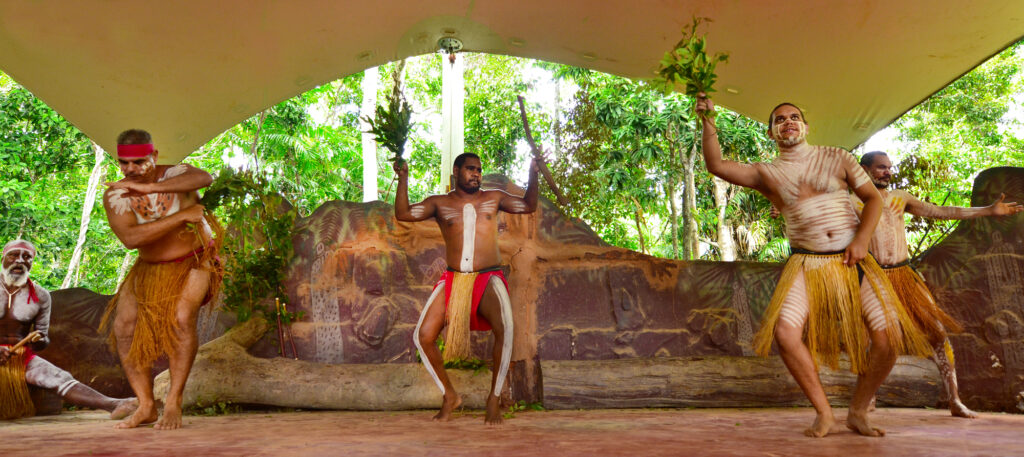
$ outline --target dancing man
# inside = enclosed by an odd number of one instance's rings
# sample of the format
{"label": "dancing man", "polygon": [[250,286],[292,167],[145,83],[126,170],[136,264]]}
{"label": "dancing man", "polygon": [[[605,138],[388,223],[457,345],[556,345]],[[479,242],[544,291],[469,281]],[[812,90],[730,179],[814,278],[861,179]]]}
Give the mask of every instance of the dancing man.
{"label": "dancing man", "polygon": [[182,393],[197,351],[196,319],[199,308],[216,295],[222,273],[217,255],[219,238],[214,238],[213,231],[221,232],[213,216],[204,216],[204,208],[199,203],[197,190],[210,184],[213,178],[206,172],[185,164],[171,166],[157,165],[158,151],[154,148],[149,132],[133,129],[121,133],[118,138],[117,160],[125,179],[110,184],[104,195],[104,206],[112,231],[128,249],[138,249],[139,257],[112,300],[104,318],[104,328],[113,320],[113,342],[131,386],[139,400],[139,410],[116,427],[131,428],[158,420],[158,413],[153,393],[152,363],[166,353],[169,359],[170,385],[163,414],[155,428],[164,430],[180,428]]}
{"label": "dancing man", "polygon": [[[703,117],[703,153],[707,168],[713,174],[732,183],[757,190],[779,208],[787,223],[787,235],[793,251],[785,266],[754,343],[755,351],[766,356],[775,340],[784,363],[817,412],[815,422],[804,432],[809,436],[822,437],[839,429],[817,372],[818,362],[837,369],[841,349],[849,354],[851,370],[859,376],[846,421],[848,428],[865,436],[883,436],[884,431],[869,424],[868,415],[869,402],[892,368],[899,352],[929,355],[930,349],[925,338],[902,309],[879,266],[868,253],[868,244],[881,210],[882,198],[851,154],[841,149],[806,144],[808,125],[800,108],[788,103],[779,104],[770,114],[767,134],[778,144],[779,156],[770,163],[747,164],[723,159],[714,120],[713,103],[701,94],[695,108]],[[846,194],[850,188],[865,202],[863,216],[859,221]]]}
{"label": "dancing man", "polygon": [[[71,374],[34,354],[50,345],[49,324],[51,309],[51,301],[49,291],[31,281],[30,274],[36,254],[36,249],[32,243],[22,240],[14,240],[3,246],[0,279],[8,298],[0,312],[0,419],[11,419],[34,415],[35,411],[28,393],[27,384],[55,391],[67,402],[74,405],[109,411],[111,419],[120,419],[131,413],[136,405],[135,399],[117,399],[108,397],[79,382]],[[9,349],[28,337],[31,343],[13,352]]]}
{"label": "dancing man", "polygon": [[[404,162],[396,162],[395,169],[398,176],[395,210],[396,218],[401,221],[412,222],[434,218],[445,240],[447,269],[436,284],[419,318],[414,339],[425,366],[443,395],[443,405],[433,420],[448,421],[454,408],[463,401],[450,382],[443,362],[471,357],[469,330],[492,331],[494,336],[492,388],[487,400],[485,422],[489,424],[500,424],[499,399],[508,370],[513,340],[513,325],[511,305],[506,280],[500,267],[500,254],[498,246],[498,210],[519,215],[535,211],[538,202],[537,159],[531,164],[528,186],[524,197],[517,197],[500,190],[480,190],[482,167],[479,156],[465,152],[455,159],[453,169],[456,180],[455,189],[444,195],[431,196],[420,203],[410,205],[408,199],[408,168]],[[445,325],[444,360],[435,342]]]}
{"label": "dancing man", "polygon": [[[990,206],[966,208],[939,206],[923,202],[901,189],[887,190],[892,177],[891,171],[892,163],[885,152],[877,151],[863,154],[860,163],[882,196],[884,202],[880,220],[870,241],[870,251],[879,263],[892,285],[897,295],[916,323],[927,335],[934,350],[932,357],[942,376],[951,414],[958,417],[973,418],[978,416],[961,402],[958,391],[953,352],[946,335],[946,331],[959,332],[963,329],[953,318],[940,309],[921,276],[911,267],[905,229],[904,212],[926,218],[963,220],[985,216],[1005,216],[1024,211],[1024,206],[1014,202],[1004,202],[1005,194]],[[858,213],[863,211],[864,203],[855,196],[850,196]]]}

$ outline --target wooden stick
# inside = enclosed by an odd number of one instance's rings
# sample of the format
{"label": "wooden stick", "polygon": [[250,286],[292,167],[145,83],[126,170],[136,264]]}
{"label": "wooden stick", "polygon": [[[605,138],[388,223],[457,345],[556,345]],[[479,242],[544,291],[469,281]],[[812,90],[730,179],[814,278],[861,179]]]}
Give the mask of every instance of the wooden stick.
{"label": "wooden stick", "polygon": [[13,354],[16,351],[22,347],[28,344],[42,339],[42,333],[38,331],[33,331],[17,343],[14,345],[8,348],[9,353]]}
{"label": "wooden stick", "polygon": [[282,357],[285,357],[284,335],[282,326],[281,317],[281,306],[279,298],[275,298],[275,303],[276,313],[275,313],[277,328],[277,333],[279,341],[279,352]]}
{"label": "wooden stick", "polygon": [[568,201],[557,185],[546,163],[542,158],[541,149],[536,144],[530,130],[525,108],[524,99],[520,94],[517,98],[520,109],[521,118],[523,123],[526,138],[531,148],[532,152],[535,157],[541,158],[539,161],[540,171],[548,185],[555,195],[558,202],[561,206],[567,205]]}
{"label": "wooden stick", "polygon": [[[291,347],[293,359],[298,360],[296,347],[294,341],[294,339],[290,330],[290,323],[289,326],[285,328],[285,332],[288,340]],[[286,304],[282,304],[282,312],[286,312]]]}

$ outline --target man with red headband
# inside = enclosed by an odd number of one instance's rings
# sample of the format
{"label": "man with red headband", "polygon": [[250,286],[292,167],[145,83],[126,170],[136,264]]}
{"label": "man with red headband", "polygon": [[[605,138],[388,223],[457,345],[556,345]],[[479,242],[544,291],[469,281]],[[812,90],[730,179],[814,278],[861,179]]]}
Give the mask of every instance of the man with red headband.
{"label": "man with red headband", "polygon": [[109,184],[104,196],[104,205],[112,231],[128,249],[138,249],[139,257],[112,300],[104,318],[103,328],[113,327],[113,341],[131,386],[139,400],[139,410],[116,427],[131,428],[158,420],[158,413],[154,399],[151,366],[159,356],[166,354],[169,360],[170,389],[164,401],[165,409],[154,428],[163,430],[180,428],[182,393],[197,351],[196,320],[198,309],[215,296],[220,283],[221,271],[217,254],[220,230],[212,216],[205,215],[197,191],[213,182],[210,174],[189,165],[157,165],[158,152],[153,146],[150,133],[133,129],[121,133],[118,138],[118,165],[126,178]]}
{"label": "man with red headband", "polygon": [[[48,291],[31,281],[30,274],[36,253],[35,247],[29,241],[15,240],[3,246],[0,278],[6,297],[0,309],[0,419],[11,419],[34,415],[34,410],[27,388],[28,384],[55,391],[67,402],[79,406],[105,410],[111,413],[111,418],[118,419],[129,415],[135,406],[135,399],[116,399],[108,397],[79,382],[71,374],[34,354],[49,346],[49,321],[51,309],[51,300]],[[10,349],[29,336],[31,343],[15,350]]]}

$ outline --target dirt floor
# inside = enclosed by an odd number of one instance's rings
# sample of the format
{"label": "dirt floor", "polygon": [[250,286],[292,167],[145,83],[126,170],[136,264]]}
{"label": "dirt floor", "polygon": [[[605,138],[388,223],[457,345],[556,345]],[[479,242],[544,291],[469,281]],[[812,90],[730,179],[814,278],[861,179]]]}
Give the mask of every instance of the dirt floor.
{"label": "dirt floor", "polygon": [[[954,419],[946,411],[918,409],[881,409],[875,414],[876,424],[888,430],[886,438],[864,438],[846,430],[824,439],[805,438],[800,431],[813,420],[813,410],[806,408],[782,409],[603,410],[518,412],[501,427],[484,426],[481,411],[460,412],[452,423],[431,423],[432,411],[379,412],[338,412],[242,413],[210,417],[186,416],[184,428],[176,431],[136,430],[114,430],[103,412],[81,411],[0,423],[0,456],[230,456],[375,455],[518,455],[642,455],[845,456],[995,456],[1024,455],[1024,415],[986,413],[976,420]],[[847,411],[836,410],[840,420]]]}

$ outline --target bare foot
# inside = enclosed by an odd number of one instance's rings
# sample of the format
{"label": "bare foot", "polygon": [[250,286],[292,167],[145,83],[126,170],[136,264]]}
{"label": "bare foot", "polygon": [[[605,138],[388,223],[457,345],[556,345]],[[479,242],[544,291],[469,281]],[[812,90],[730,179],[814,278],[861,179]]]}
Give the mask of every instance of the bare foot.
{"label": "bare foot", "polygon": [[952,416],[972,419],[978,417],[978,414],[972,411],[966,407],[963,403],[958,400],[955,400],[950,402],[950,411]]}
{"label": "bare foot", "polygon": [[440,410],[433,418],[434,421],[441,421],[443,422],[451,420],[451,415],[453,410],[461,406],[462,402],[461,396],[460,396],[455,392],[446,392],[444,395],[443,403]]}
{"label": "bare foot", "polygon": [[490,425],[500,425],[504,422],[500,408],[500,397],[490,394],[487,401],[486,409],[485,424]]}
{"label": "bare foot", "polygon": [[138,400],[133,397],[132,398],[122,399],[118,401],[117,405],[110,413],[110,418],[114,420],[122,419],[133,413],[138,408],[139,404]]}
{"label": "bare foot", "polygon": [[880,437],[885,436],[885,432],[882,428],[873,427],[868,421],[866,412],[864,413],[857,413],[851,410],[848,414],[846,422],[847,428],[855,432],[865,436]]}
{"label": "bare foot", "polygon": [[155,422],[158,418],[158,414],[155,405],[150,405],[147,407],[139,406],[132,415],[120,422],[113,427],[116,429],[128,429]]}
{"label": "bare foot", "polygon": [[804,431],[805,435],[811,437],[823,437],[831,433],[837,432],[839,428],[833,415],[830,411],[827,415],[818,414],[812,426]]}
{"label": "bare foot", "polygon": [[173,430],[181,428],[181,419],[182,415],[180,407],[165,407],[164,411],[159,421],[155,424],[154,429],[159,430]]}

